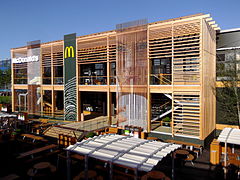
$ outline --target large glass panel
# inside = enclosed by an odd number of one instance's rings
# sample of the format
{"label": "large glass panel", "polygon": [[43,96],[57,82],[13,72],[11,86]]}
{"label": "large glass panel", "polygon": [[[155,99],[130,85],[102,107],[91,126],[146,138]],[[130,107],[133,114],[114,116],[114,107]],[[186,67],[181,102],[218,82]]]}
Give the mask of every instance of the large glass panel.
{"label": "large glass panel", "polygon": [[95,63],[91,64],[84,64],[80,65],[80,72],[81,70],[80,77],[80,84],[83,85],[106,85],[107,83],[107,64],[105,63]]}
{"label": "large glass panel", "polygon": [[46,115],[51,115],[52,113],[52,107],[53,109],[52,104],[52,91],[50,90],[46,90],[44,91],[43,92],[43,114]]}
{"label": "large glass panel", "polygon": [[21,89],[23,90],[18,89],[20,90],[14,90],[14,107],[15,111],[23,112],[27,112],[28,108],[27,105],[28,107],[28,102],[27,102],[28,100],[27,95],[28,97],[27,89]]}
{"label": "large glass panel", "polygon": [[116,62],[111,62],[110,65],[110,85],[116,85]]}
{"label": "large glass panel", "polygon": [[171,59],[169,58],[163,58],[161,59],[155,59],[151,60],[151,68],[152,66],[151,73],[151,84],[154,85],[170,85],[171,83],[171,76],[172,78],[171,72]]}
{"label": "large glass panel", "polygon": [[162,132],[167,133],[172,133],[172,98],[171,100],[172,96],[173,95],[167,94],[160,93],[162,94],[153,93],[155,94],[151,94],[151,130],[154,131]]}
{"label": "large glass panel", "polygon": [[54,66],[54,84],[58,84],[59,85],[63,84],[63,66]]}
{"label": "large glass panel", "polygon": [[51,67],[43,67],[43,84],[51,84]]}

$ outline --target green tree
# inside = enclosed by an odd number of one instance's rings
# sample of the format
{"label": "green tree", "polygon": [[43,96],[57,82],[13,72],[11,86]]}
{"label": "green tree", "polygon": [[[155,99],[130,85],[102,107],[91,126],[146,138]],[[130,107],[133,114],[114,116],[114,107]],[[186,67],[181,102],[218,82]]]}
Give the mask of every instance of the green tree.
{"label": "green tree", "polygon": [[5,88],[6,85],[11,84],[11,69],[6,70],[2,71],[4,70],[0,70],[0,86],[1,88]]}
{"label": "green tree", "polygon": [[236,56],[236,52],[232,53],[232,54],[226,61],[217,63],[217,76],[219,80],[221,83],[221,87],[217,88],[216,95],[216,99],[218,104],[218,108],[219,112],[218,117],[222,118],[226,122],[229,124],[238,124],[238,125],[240,129],[240,75],[240,61],[237,60]]}

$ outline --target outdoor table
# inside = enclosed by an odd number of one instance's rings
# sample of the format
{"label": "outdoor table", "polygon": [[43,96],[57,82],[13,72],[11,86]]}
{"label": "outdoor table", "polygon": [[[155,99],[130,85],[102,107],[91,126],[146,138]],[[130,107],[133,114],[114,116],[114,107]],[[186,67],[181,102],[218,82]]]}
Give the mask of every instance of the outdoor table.
{"label": "outdoor table", "polygon": [[163,172],[154,170],[155,171],[151,171],[146,174],[143,176],[142,176],[141,180],[154,179],[164,179],[166,176]]}
{"label": "outdoor table", "polygon": [[[97,174],[96,171],[90,170],[88,170],[87,173],[88,179],[92,179],[96,178]],[[73,180],[85,179],[85,173],[83,170],[80,174],[75,177],[74,178]]]}
{"label": "outdoor table", "polygon": [[227,161],[229,163],[227,164],[232,164],[237,166],[240,167],[240,160],[231,160]]}
{"label": "outdoor table", "polygon": [[34,168],[30,168],[27,173],[29,175],[27,176],[34,177],[42,177],[50,175],[54,173],[55,171],[56,173],[56,167],[51,164],[48,162],[41,162],[36,164],[32,167]]}
{"label": "outdoor table", "polygon": [[189,152],[188,151],[183,149],[180,149],[175,151],[177,155],[184,156],[185,156],[185,157],[189,155]]}
{"label": "outdoor table", "polygon": [[185,161],[188,157],[189,153],[187,150],[181,149],[179,149],[175,151],[176,155],[177,161],[181,167],[182,166],[184,165],[184,159]]}
{"label": "outdoor table", "polygon": [[42,162],[35,164],[33,167],[33,168],[38,170],[39,169],[44,169],[49,167],[50,165],[50,163],[48,162]]}
{"label": "outdoor table", "polygon": [[71,158],[80,160],[84,160],[85,158],[83,155],[75,154],[74,153],[71,157]]}

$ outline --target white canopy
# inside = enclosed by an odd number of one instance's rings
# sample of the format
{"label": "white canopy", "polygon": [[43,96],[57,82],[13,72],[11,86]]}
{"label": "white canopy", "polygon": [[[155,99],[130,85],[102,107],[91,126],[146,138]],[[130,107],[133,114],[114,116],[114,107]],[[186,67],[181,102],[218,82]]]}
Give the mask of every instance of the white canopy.
{"label": "white canopy", "polygon": [[4,113],[6,112],[2,113],[4,112],[0,112],[0,118],[5,118],[16,117],[18,116],[14,114]]}
{"label": "white canopy", "polygon": [[232,144],[240,145],[240,129],[230,128],[224,128],[220,134],[218,138],[218,141],[222,142],[226,143],[224,142]]}
{"label": "white canopy", "polygon": [[181,147],[181,145],[160,142],[136,138],[128,136],[124,136],[112,134],[104,135],[97,136],[87,140],[81,141],[83,142],[78,142],[74,145],[70,145],[67,150],[80,154],[106,161],[132,168],[136,168],[137,170],[146,171],[150,171],[160,161],[166,156],[173,151]]}

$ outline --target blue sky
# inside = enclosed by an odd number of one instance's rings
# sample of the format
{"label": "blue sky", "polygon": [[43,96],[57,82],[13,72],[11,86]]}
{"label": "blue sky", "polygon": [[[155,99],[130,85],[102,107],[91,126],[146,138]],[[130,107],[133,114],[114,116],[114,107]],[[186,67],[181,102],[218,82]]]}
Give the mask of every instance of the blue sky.
{"label": "blue sky", "polygon": [[27,41],[38,40],[45,42],[62,39],[63,39],[64,34],[67,34],[76,32],[78,36],[115,29],[116,24],[139,19],[147,18],[149,23],[151,22],[173,18],[199,13],[210,13],[216,22],[223,29],[236,28],[240,27],[240,0],[117,0],[46,0],[0,0],[0,59],[10,57],[10,49],[16,47],[25,46]]}

